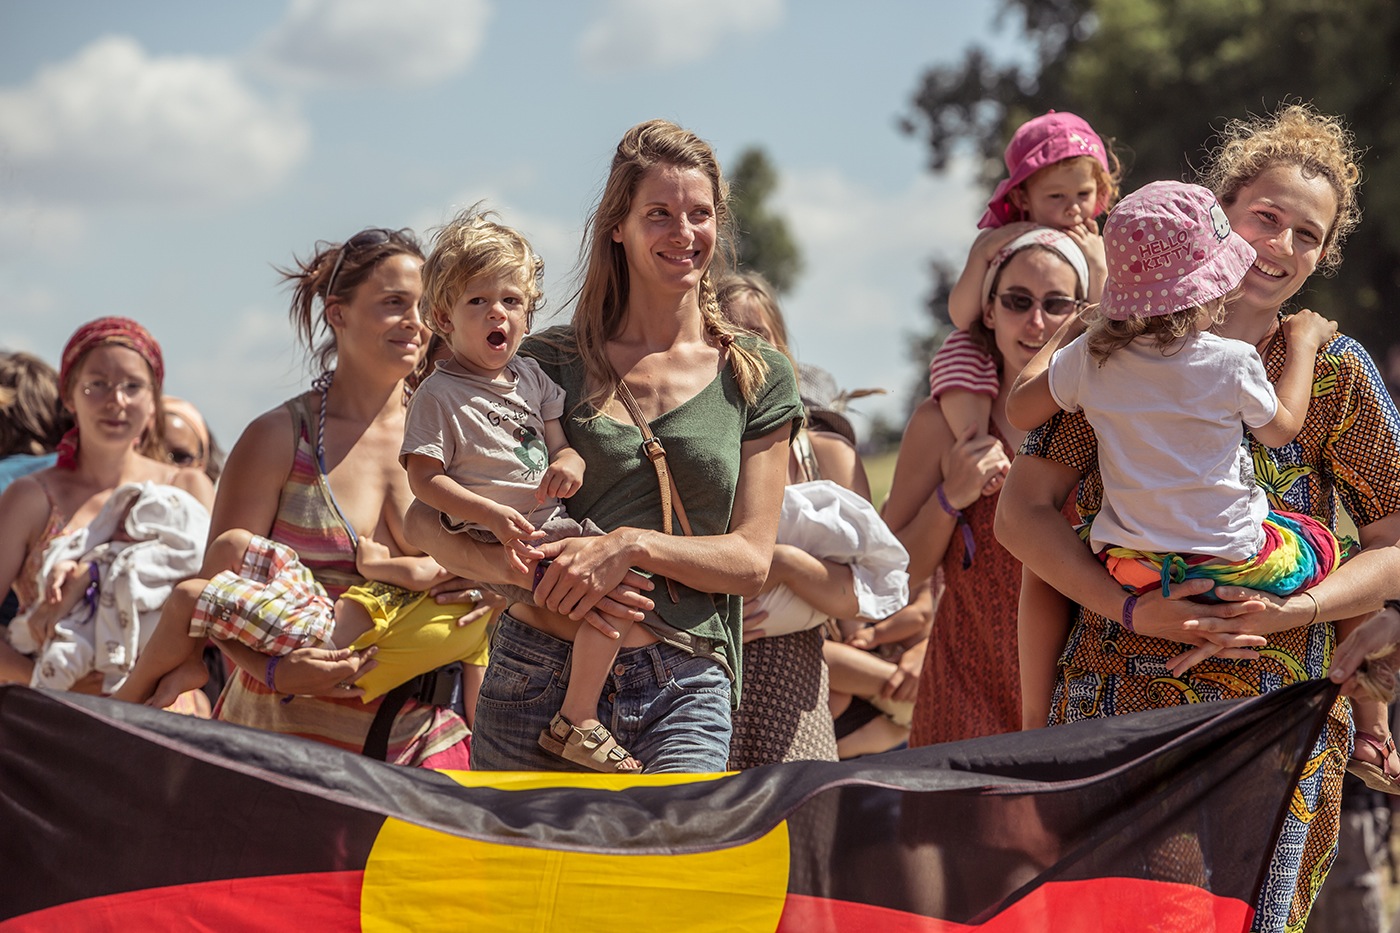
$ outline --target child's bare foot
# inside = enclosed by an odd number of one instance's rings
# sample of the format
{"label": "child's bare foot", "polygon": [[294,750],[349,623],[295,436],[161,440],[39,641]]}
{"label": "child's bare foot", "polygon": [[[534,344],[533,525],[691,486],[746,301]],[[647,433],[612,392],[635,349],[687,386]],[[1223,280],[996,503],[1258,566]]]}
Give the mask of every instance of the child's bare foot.
{"label": "child's bare foot", "polygon": [[539,744],[553,754],[596,771],[608,773],[640,773],[643,765],[615,741],[610,731],[595,718],[582,720],[576,725],[559,712],[539,736]]}
{"label": "child's bare foot", "polygon": [[209,678],[209,673],[202,660],[202,656],[197,655],[183,662],[176,668],[160,679],[150,697],[145,700],[145,705],[161,709],[168,707],[183,693],[203,687]]}

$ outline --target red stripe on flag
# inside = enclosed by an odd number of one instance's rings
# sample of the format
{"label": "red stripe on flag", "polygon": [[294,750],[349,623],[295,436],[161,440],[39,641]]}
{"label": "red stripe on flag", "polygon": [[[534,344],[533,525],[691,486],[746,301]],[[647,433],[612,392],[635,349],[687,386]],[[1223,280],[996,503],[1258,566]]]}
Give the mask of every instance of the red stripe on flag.
{"label": "red stripe on flag", "polygon": [[1245,933],[1254,914],[1251,906],[1237,899],[1218,896],[1191,885],[1126,878],[1105,878],[1045,883],[982,925],[969,925],[873,905],[793,894],[787,897],[777,933],[809,933],[836,929],[846,933],[1007,933],[1032,929],[1093,930],[1097,933],[1139,933],[1146,928],[1167,933]]}
{"label": "red stripe on flag", "polygon": [[220,931],[288,929],[326,931],[357,931],[361,929],[360,906],[363,870],[251,877],[147,889],[76,901],[19,916],[0,924],[3,933],[51,933],[56,930],[82,930],[88,933],[129,933],[133,930],[178,929]]}

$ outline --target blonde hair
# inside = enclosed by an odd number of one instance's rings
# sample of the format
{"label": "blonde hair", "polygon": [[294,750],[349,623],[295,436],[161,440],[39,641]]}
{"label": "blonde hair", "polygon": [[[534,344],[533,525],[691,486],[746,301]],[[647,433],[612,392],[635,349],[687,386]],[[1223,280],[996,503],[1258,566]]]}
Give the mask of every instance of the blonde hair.
{"label": "blonde hair", "polygon": [[1298,166],[1306,178],[1321,177],[1329,183],[1337,199],[1337,214],[1323,240],[1323,253],[1317,268],[1326,275],[1333,274],[1341,261],[1341,245],[1358,224],[1361,216],[1357,193],[1361,180],[1359,157],[1354,138],[1340,118],[1319,113],[1309,103],[1286,105],[1271,116],[1231,121],[1221,133],[1221,144],[1212,151],[1209,164],[1202,173],[1202,183],[1212,189],[1223,206],[1233,205],[1240,191],[1267,169],[1278,164]]}
{"label": "blonde hair", "polygon": [[772,345],[791,360],[796,370],[796,361],[793,357],[785,321],[772,286],[764,276],[755,272],[731,273],[719,282],[717,291],[722,313],[726,319],[737,327],[747,330],[744,324],[735,317],[732,307],[734,301],[741,298],[749,298],[758,307],[772,336]]}
{"label": "blonde hair", "polygon": [[523,288],[527,301],[527,328],[532,325],[535,311],[543,305],[543,261],[519,232],[498,222],[495,212],[482,210],[480,202],[460,212],[434,233],[431,251],[423,267],[423,301],[427,308],[426,322],[435,334],[444,334],[439,315],[446,316],[471,281],[480,277],[513,276]]}
{"label": "blonde hair", "polygon": [[716,272],[731,268],[733,253],[728,187],[713,149],[695,134],[675,124],[659,119],[632,126],[619,141],[600,200],[588,217],[581,252],[582,281],[577,294],[573,320],[575,345],[571,349],[583,362],[588,390],[583,401],[600,410],[613,399],[615,375],[606,356],[606,343],[621,331],[629,290],[627,259],[623,245],[613,240],[613,231],[625,221],[638,186],[647,172],[662,167],[701,171],[711,182],[717,232],[713,258],[698,286],[699,304],[706,333],[716,344],[727,348],[730,366],[744,400],[754,403],[769,371],[766,363],[756,350],[745,348],[732,339],[741,331],[722,314],[715,283]]}
{"label": "blonde hair", "polygon": [[1148,337],[1165,356],[1177,352],[1186,337],[1199,329],[1202,313],[1213,324],[1224,323],[1228,299],[1237,293],[1232,292],[1231,296],[1219,298],[1204,306],[1195,306],[1162,315],[1146,316],[1134,315],[1122,320],[1110,319],[1100,313],[1094,313],[1088,322],[1085,340],[1090,355],[1102,366],[1112,353],[1140,337]]}

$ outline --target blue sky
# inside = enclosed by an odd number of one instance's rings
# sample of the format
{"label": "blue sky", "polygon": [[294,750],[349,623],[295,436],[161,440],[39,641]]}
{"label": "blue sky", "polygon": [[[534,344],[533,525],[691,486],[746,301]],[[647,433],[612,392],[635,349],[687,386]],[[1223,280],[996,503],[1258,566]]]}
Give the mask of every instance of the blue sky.
{"label": "blue sky", "polygon": [[[885,386],[898,395],[919,371],[905,354],[906,334],[923,328],[928,258],[966,250],[985,194],[961,164],[940,178],[926,171],[922,146],[896,129],[924,67],[957,59],[969,42],[994,38],[993,5],[953,0],[874,0],[864,3],[715,0],[693,5],[646,0],[510,3],[481,0],[246,0],[224,4],[145,0],[0,0],[0,348],[29,350],[55,362],[67,336],[85,320],[105,314],[130,315],[150,327],[167,353],[167,390],[201,406],[226,448],[251,418],[304,387],[310,379],[286,318],[287,298],[272,267],[308,253],[317,239],[340,241],[367,225],[427,229],[481,198],[529,236],[547,262],[547,315],[564,311],[582,226],[619,135],[636,121],[663,116],[697,131],[730,163],[747,145],[763,146],[783,177],[774,205],[789,219],[809,269],[783,306],[801,359],[829,368],[846,387]],[[892,399],[856,403],[861,412],[899,413]]]}

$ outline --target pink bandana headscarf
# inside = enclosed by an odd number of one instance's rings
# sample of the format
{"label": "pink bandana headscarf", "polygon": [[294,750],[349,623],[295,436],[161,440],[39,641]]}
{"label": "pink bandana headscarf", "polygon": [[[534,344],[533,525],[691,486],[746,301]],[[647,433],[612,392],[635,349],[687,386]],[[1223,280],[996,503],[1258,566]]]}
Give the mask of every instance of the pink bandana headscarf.
{"label": "pink bandana headscarf", "polygon": [[[163,382],[163,360],[159,344],[142,325],[131,319],[120,317],[103,317],[81,326],[70,338],[63,351],[59,376],[59,385],[63,391],[67,391],[70,379],[88,353],[102,345],[113,344],[127,347],[141,355],[151,369],[153,378],[153,392],[159,396]],[[79,444],[79,430],[76,424],[59,442],[57,467],[65,469],[76,469]]]}

